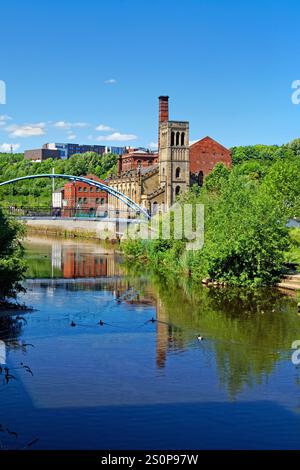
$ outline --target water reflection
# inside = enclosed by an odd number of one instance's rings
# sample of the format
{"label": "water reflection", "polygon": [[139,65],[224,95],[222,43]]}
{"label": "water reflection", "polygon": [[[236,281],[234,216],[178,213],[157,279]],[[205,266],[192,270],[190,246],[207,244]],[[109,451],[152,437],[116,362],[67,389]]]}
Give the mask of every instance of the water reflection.
{"label": "water reflection", "polygon": [[28,248],[27,255],[28,268],[27,277],[43,279],[52,278],[76,279],[83,278],[89,278],[112,277],[120,275],[119,265],[113,250],[102,246],[89,243],[66,241],[56,240],[58,239],[32,237],[27,239],[25,246]]}
{"label": "water reflection", "polygon": [[[11,350],[7,358],[10,368],[18,368],[24,357],[34,376],[23,370],[20,380],[10,384],[10,394],[2,394],[7,423],[14,416],[13,426],[29,438],[40,437],[38,448],[206,448],[262,447],[270,434],[268,443],[274,446],[297,447],[297,436],[289,433],[290,425],[294,430],[300,427],[299,406],[299,372],[290,362],[292,342],[300,337],[300,318],[297,314],[296,300],[273,289],[250,290],[238,289],[208,289],[181,281],[173,284],[143,271],[124,265],[119,254],[110,248],[91,243],[33,238],[26,244],[29,269],[24,300],[36,310],[25,317],[29,324],[11,325],[9,336],[15,335],[17,344],[32,343],[36,348]],[[23,424],[25,417],[30,426],[25,429]],[[198,335],[204,336],[204,341],[197,341]],[[84,426],[84,432],[76,432]]]}
{"label": "water reflection", "polygon": [[[29,275],[43,274],[45,280],[37,279],[28,283],[48,288],[54,296],[55,289],[103,291],[110,292],[116,302],[140,306],[151,306],[155,309],[156,349],[156,365],[159,370],[166,367],[168,355],[183,352],[196,345],[199,334],[205,337],[205,343],[198,347],[205,349],[213,349],[220,382],[227,390],[231,398],[235,398],[244,386],[252,387],[268,377],[274,369],[277,363],[290,354],[291,343],[300,336],[300,319],[297,312],[295,299],[283,295],[275,289],[248,290],[244,289],[208,289],[201,286],[197,288],[186,283],[180,286],[169,284],[157,277],[126,269],[121,263],[120,256],[112,249],[98,245],[42,239],[31,239],[28,245],[30,249],[28,257],[30,264]],[[83,314],[81,321],[87,320]]]}

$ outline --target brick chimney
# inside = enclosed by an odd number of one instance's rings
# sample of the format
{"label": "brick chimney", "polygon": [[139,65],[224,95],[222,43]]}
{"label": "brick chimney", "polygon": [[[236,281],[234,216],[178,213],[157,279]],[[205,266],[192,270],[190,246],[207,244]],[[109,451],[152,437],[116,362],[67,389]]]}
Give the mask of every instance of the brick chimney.
{"label": "brick chimney", "polygon": [[158,139],[158,149],[160,146],[160,126],[161,122],[164,122],[169,120],[169,97],[167,96],[160,96],[159,99],[159,120]]}

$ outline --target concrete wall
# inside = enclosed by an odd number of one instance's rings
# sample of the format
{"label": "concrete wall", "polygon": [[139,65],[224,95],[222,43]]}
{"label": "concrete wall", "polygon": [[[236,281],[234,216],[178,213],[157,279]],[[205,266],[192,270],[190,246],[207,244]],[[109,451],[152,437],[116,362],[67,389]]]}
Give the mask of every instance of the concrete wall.
{"label": "concrete wall", "polygon": [[114,235],[116,231],[115,228],[115,224],[116,223],[96,220],[76,220],[70,219],[66,220],[62,219],[26,219],[24,222],[28,232],[31,233],[41,233],[51,235],[67,235],[71,237],[82,237],[100,239],[105,237]]}

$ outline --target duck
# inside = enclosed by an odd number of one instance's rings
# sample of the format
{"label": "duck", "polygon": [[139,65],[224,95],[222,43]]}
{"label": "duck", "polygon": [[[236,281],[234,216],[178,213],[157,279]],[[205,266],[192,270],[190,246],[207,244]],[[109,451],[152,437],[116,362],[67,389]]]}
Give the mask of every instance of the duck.
{"label": "duck", "polygon": [[76,327],[76,324],[73,320],[70,325],[72,327]]}
{"label": "duck", "polygon": [[151,319],[145,322],[145,324],[151,323],[155,323],[158,321],[152,317]]}
{"label": "duck", "polygon": [[204,337],[200,335],[199,334],[197,338],[199,342],[204,340]]}

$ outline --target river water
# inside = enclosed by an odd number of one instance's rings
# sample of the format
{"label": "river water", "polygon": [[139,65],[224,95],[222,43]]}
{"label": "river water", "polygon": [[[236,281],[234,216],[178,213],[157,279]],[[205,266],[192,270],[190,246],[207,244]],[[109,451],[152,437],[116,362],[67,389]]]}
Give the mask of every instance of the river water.
{"label": "river water", "polygon": [[[26,240],[26,255],[29,267],[25,293],[18,299],[33,307],[33,311],[21,315],[15,312],[0,313],[0,353],[12,376],[8,381],[4,379],[4,371],[0,376],[0,443],[2,448],[18,448],[47,449],[281,449],[300,447],[300,369],[292,363],[292,342],[300,338],[300,317],[297,312],[297,300],[274,289],[254,290],[193,287],[183,283],[179,286],[162,280],[144,271],[126,267],[120,256],[111,249],[98,244],[37,238]],[[198,335],[204,336],[204,341],[198,341]]]}

